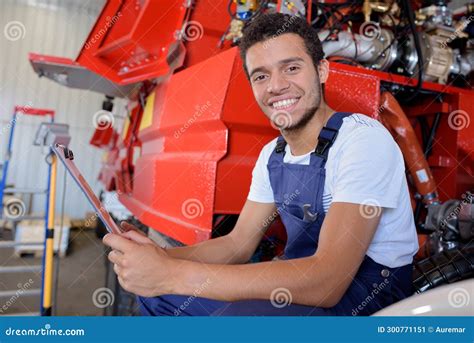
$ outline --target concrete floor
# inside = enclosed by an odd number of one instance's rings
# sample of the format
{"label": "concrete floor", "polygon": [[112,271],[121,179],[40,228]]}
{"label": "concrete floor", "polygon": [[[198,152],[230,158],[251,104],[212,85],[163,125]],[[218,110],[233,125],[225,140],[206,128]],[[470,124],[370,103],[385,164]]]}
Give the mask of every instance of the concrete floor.
{"label": "concrete floor", "polygon": [[[105,251],[104,246],[96,236],[94,230],[87,229],[83,230],[72,230],[70,234],[69,254],[60,260],[58,298],[56,315],[80,315],[91,316],[102,315],[104,310],[94,305],[93,300],[94,291],[105,286]],[[41,288],[41,273],[0,273],[0,291],[11,290],[17,291],[21,288],[26,289]],[[30,296],[21,295],[17,297],[0,297],[0,315],[30,312],[39,312],[40,304],[40,295]],[[17,257],[14,253],[14,249],[0,249],[0,266],[41,265],[41,257]],[[5,230],[3,239],[10,239],[10,231]]]}

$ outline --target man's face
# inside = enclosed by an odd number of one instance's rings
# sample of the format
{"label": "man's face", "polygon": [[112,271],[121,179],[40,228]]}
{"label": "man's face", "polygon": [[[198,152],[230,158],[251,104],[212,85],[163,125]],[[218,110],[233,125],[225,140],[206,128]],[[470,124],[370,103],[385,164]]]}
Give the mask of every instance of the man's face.
{"label": "man's face", "polygon": [[325,82],[327,75],[327,63],[324,59],[319,70],[319,75],[315,68],[311,57],[306,51],[303,40],[299,35],[292,33],[286,33],[251,46],[246,53],[246,65],[249,72],[251,84],[255,98],[266,116],[273,122],[276,127],[289,131],[299,129],[305,126],[315,114],[321,102],[321,82]]}

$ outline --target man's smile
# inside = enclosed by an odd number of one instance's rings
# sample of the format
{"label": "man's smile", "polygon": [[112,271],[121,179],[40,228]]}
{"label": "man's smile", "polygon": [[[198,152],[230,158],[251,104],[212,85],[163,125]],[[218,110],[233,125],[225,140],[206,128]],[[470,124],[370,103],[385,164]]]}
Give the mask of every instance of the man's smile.
{"label": "man's smile", "polygon": [[296,106],[298,102],[301,97],[299,96],[287,96],[289,95],[285,96],[274,97],[269,100],[268,103],[271,108],[275,110],[284,110],[288,111],[292,110]]}

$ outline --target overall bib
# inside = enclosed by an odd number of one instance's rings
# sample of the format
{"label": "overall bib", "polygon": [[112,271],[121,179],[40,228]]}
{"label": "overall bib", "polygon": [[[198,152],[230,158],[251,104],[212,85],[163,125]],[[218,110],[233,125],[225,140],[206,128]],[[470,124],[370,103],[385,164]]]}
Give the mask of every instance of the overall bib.
{"label": "overall bib", "polygon": [[[226,302],[196,297],[169,295],[152,298],[137,297],[143,315],[291,315],[313,316],[318,315],[369,315],[412,294],[412,264],[396,268],[390,268],[377,263],[366,255],[360,267],[348,289],[338,304],[331,308],[324,308],[293,304],[279,307],[268,300],[248,300],[233,302]],[[315,151],[311,153],[309,165],[289,164],[284,162],[285,149],[286,143],[282,136],[278,137],[276,146],[269,159],[267,166],[274,195],[274,200],[287,233],[287,242],[282,259],[291,259],[311,256],[316,252],[320,232],[325,216],[323,205],[323,194],[326,175],[325,166],[330,148],[336,139],[344,118],[352,113],[339,112],[332,115],[325,127],[321,130]]]}

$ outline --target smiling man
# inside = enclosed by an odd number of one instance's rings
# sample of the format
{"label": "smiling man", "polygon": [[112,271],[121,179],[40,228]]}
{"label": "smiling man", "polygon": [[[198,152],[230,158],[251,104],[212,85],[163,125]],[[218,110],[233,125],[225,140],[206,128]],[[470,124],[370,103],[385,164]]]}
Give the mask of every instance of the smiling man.
{"label": "smiling man", "polygon": [[[281,14],[270,14],[257,17],[245,28],[240,48],[245,70],[257,102],[265,114],[281,132],[281,136],[271,141],[262,149],[254,170],[249,194],[235,227],[230,234],[195,245],[164,250],[133,229],[122,235],[107,234],[103,242],[113,248],[109,256],[123,288],[138,295],[142,313],[148,315],[368,315],[411,294],[412,259],[418,247],[406,180],[402,154],[387,130],[378,122],[361,114],[336,112],[325,103],[322,86],[328,78],[329,68],[316,32],[302,19]],[[287,231],[288,240],[283,256],[271,262],[247,264],[277,212]]]}

